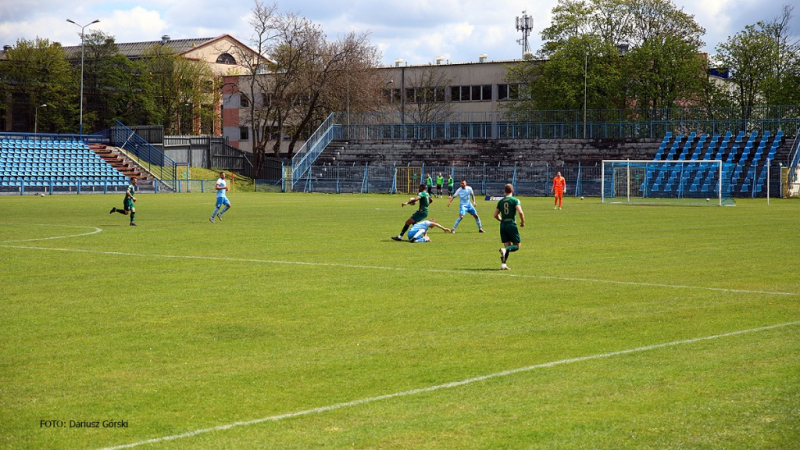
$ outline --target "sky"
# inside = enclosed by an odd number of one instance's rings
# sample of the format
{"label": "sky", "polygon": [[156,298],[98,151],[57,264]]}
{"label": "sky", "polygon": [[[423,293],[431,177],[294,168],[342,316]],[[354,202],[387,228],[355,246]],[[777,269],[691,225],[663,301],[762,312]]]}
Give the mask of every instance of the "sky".
{"label": "sky", "polygon": [[[550,25],[551,13],[558,0],[353,0],[338,2],[327,0],[278,0],[277,5],[280,12],[298,14],[320,25],[329,39],[334,40],[352,31],[369,34],[369,41],[380,50],[382,65],[394,65],[398,59],[409,65],[434,63],[438,57],[452,63],[477,61],[482,53],[491,61],[517,59],[522,56],[521,33],[516,30],[515,19],[525,12],[533,18],[533,28],[528,41],[534,54],[541,46],[540,32]],[[86,32],[98,30],[115,37],[117,42],[159,41],[164,34],[174,39],[215,37],[227,33],[248,45],[252,41],[252,28],[248,23],[254,0],[81,0],[74,2],[59,0],[0,0],[0,46],[13,45],[20,39],[45,38],[65,46],[80,45],[80,28],[66,19],[85,25],[96,19],[101,21],[86,28]],[[694,17],[696,22],[706,29],[704,50],[713,55],[718,44],[757,21],[770,21],[780,15],[783,4],[790,4],[795,0],[673,0],[676,6]],[[800,8],[796,8],[790,26],[793,36],[800,37]],[[263,4],[272,4],[272,0],[264,0]]]}

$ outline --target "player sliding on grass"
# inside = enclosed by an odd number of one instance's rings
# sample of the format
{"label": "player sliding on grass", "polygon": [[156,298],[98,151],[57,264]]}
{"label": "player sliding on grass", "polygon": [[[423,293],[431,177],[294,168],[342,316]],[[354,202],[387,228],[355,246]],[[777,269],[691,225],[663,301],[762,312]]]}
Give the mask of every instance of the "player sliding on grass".
{"label": "player sliding on grass", "polygon": [[130,226],[136,226],[134,219],[136,210],[135,209],[134,202],[136,202],[136,199],[134,195],[135,189],[135,185],[137,184],[137,180],[135,177],[131,177],[129,186],[127,187],[125,197],[123,203],[123,209],[118,209],[114,207],[110,210],[110,214],[115,212],[126,215],[130,215]]}
{"label": "player sliding on grass", "polygon": [[449,207],[456,195],[460,198],[459,216],[456,220],[451,232],[455,233],[456,229],[460,222],[467,213],[471,214],[474,217],[480,233],[485,233],[482,228],[481,221],[475,208],[476,203],[473,190],[467,183],[465,179],[462,179],[459,188],[455,193],[449,197],[449,201],[447,205]]}
{"label": "player sliding on grass", "polygon": [[441,229],[447,233],[451,230],[446,228],[432,220],[426,220],[413,224],[409,230],[407,236],[410,243],[422,243],[431,241],[427,234],[430,227],[433,227]]}
{"label": "player sliding on grass", "polygon": [[401,207],[419,202],[418,210],[406,221],[402,230],[398,236],[393,236],[392,239],[398,241],[402,241],[403,233],[404,235],[410,226],[427,218],[429,204],[433,202],[431,195],[426,190],[426,184],[420,184],[418,196],[411,199],[407,202],[402,203]]}
{"label": "player sliding on grass", "polygon": [[519,249],[521,240],[515,221],[515,215],[519,213],[521,227],[525,226],[525,220],[519,199],[512,196],[514,191],[512,184],[506,184],[504,189],[505,193],[505,197],[498,202],[496,209],[494,213],[494,218],[500,221],[500,234],[504,247],[499,250],[501,255],[501,270],[509,270],[506,264],[509,254]]}
{"label": "player sliding on grass", "polygon": [[[225,179],[225,173],[220,171],[220,177],[217,181],[215,187],[217,192],[215,209],[209,219],[211,223],[215,223],[215,217],[221,220],[224,213],[230,209],[231,204],[226,196],[226,192],[228,189]],[[219,210],[223,204],[225,205],[225,209],[219,213]]]}

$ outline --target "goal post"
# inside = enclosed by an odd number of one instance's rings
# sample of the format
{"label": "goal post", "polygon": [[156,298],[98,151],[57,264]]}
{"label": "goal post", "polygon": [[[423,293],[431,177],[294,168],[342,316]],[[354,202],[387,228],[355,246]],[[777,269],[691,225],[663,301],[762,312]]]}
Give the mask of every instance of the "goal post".
{"label": "goal post", "polygon": [[736,165],[719,160],[670,160],[666,161],[646,160],[603,160],[601,171],[601,199],[603,203],[673,204],[735,206],[732,196],[731,178]]}

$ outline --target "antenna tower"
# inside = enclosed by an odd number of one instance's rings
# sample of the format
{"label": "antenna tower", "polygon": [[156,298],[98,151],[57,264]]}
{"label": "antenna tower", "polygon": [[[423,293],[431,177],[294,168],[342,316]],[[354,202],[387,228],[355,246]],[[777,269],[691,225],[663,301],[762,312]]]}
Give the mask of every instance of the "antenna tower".
{"label": "antenna tower", "polygon": [[524,9],[521,17],[517,16],[516,19],[516,30],[522,32],[522,38],[517,40],[518,44],[522,45],[522,58],[524,59],[526,55],[531,53],[530,47],[529,43],[528,38],[533,27],[533,20],[532,16],[527,15]]}

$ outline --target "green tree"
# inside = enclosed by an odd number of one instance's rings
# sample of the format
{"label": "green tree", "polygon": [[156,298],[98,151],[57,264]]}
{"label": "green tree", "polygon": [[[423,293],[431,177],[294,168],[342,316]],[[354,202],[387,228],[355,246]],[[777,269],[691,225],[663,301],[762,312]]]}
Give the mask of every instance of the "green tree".
{"label": "green tree", "polygon": [[776,55],[764,87],[764,97],[767,105],[795,105],[800,104],[800,59],[800,41],[793,35],[790,25],[793,15],[793,6],[784,5],[781,14],[769,22],[758,22],[758,28],[773,40],[775,48]]}
{"label": "green tree", "polygon": [[85,37],[84,86],[85,97],[84,114],[84,126],[90,130],[112,127],[115,119],[127,124],[152,124],[154,103],[148,93],[148,77],[143,77],[144,65],[141,61],[131,61],[125,55],[121,54],[113,36],[107,35],[100,31],[93,31]]}
{"label": "green tree", "polygon": [[719,62],[730,71],[731,75],[730,79],[736,88],[733,97],[734,103],[741,108],[741,116],[743,120],[743,129],[748,129],[748,122],[750,113],[753,106],[764,101],[764,94],[769,83],[773,66],[773,61],[778,55],[774,40],[757,25],[747,25],[745,30],[735,34],[726,41],[717,45],[716,49]]}
{"label": "green tree", "polygon": [[147,102],[146,106],[152,107],[152,118],[163,126],[166,133],[177,134],[191,134],[195,121],[202,120],[202,114],[214,113],[200,106],[213,101],[213,74],[208,64],[202,61],[192,61],[177,55],[173,49],[159,44],[155,44],[145,50],[142,65],[147,80],[135,83],[137,87],[147,88],[152,100],[152,105]]}
{"label": "green tree", "polygon": [[[578,108],[583,99],[584,75],[587,91],[585,100],[588,108],[665,107],[701,99],[705,88],[705,60],[699,56],[704,29],[695,22],[693,17],[680,10],[669,0],[561,0],[553,10],[552,25],[541,32],[544,43],[539,55],[547,59],[538,63],[526,64],[527,68],[512,72],[510,80],[530,86],[530,106],[542,108]],[[525,100],[512,106],[516,109],[527,106]]]}
{"label": "green tree", "polygon": [[579,36],[567,39],[549,59],[545,61],[531,59],[515,68],[510,68],[507,77],[508,82],[524,85],[523,94],[518,101],[511,103],[511,109],[517,111],[535,110],[539,109],[550,110],[584,109],[584,102],[587,109],[606,109],[623,107],[625,99],[621,94],[623,83],[620,54],[616,46],[600,40],[594,36]]}
{"label": "green tree", "polygon": [[670,108],[678,106],[684,106],[686,102],[695,102],[703,97],[708,81],[706,76],[707,60],[694,44],[676,36],[668,35],[661,38],[648,40],[630,51],[624,58],[627,94],[637,108]]}
{"label": "green tree", "polygon": [[[9,113],[15,118],[10,131],[33,132],[35,115],[38,107],[38,130],[44,132],[70,133],[78,131],[78,90],[77,79],[71,71],[63,50],[59,44],[50,43],[49,40],[38,38],[32,41],[21,39],[10,49],[6,52],[7,59],[0,63],[0,98],[4,99],[0,104],[0,109],[5,115]],[[45,103],[48,107],[39,107]]]}

